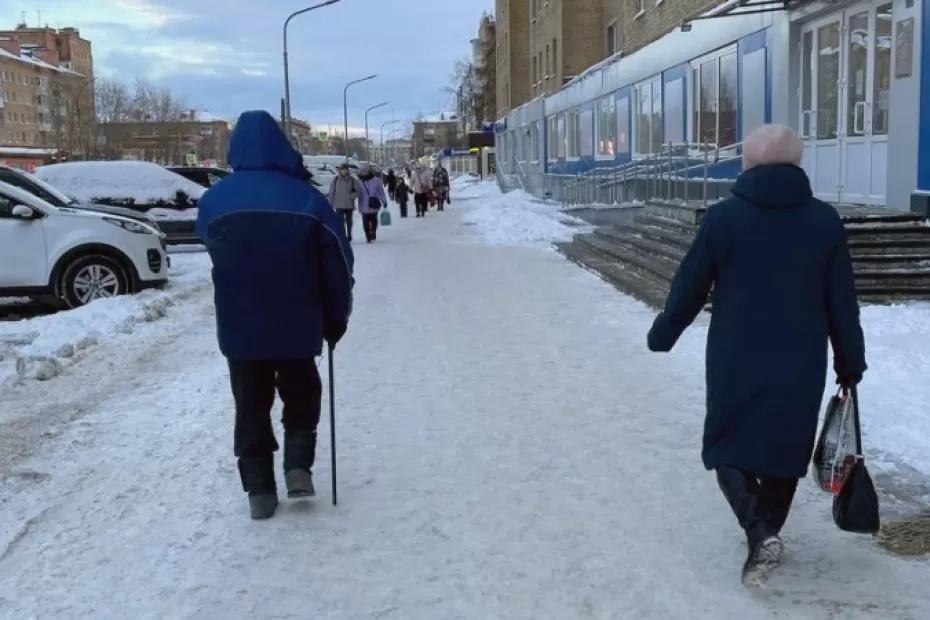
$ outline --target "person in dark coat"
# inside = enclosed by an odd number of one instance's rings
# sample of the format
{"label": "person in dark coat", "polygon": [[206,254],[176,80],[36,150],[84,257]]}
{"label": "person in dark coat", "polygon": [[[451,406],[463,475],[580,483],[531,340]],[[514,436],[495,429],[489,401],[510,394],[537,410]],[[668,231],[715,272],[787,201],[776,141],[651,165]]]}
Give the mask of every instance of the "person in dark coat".
{"label": "person in dark coat", "polygon": [[400,210],[400,218],[408,218],[408,204],[411,191],[402,177],[397,180],[397,183],[394,193],[394,199],[399,204]]}
{"label": "person in dark coat", "polygon": [[302,161],[272,116],[259,110],[241,115],[232,137],[228,160],[235,171],[203,195],[199,203],[197,233],[204,239],[212,261],[219,348],[228,361],[236,412],[234,447],[243,489],[248,492],[252,519],[270,518],[278,505],[273,460],[278,445],[272,428],[271,413],[276,389],[283,402],[285,480],[289,497],[313,496],[312,478],[322,387],[314,358],[322,353],[323,340],[335,347],[346,331],[352,307],[353,257],[341,220],[324,196],[304,180]]}
{"label": "person in dark coat", "polygon": [[396,201],[395,194],[395,190],[397,186],[398,178],[393,169],[389,169],[387,174],[385,177],[385,184],[387,188],[389,197],[392,201]]}
{"label": "person in dark coat", "polygon": [[791,129],[769,124],[753,132],[744,145],[744,170],[732,191],[733,197],[710,208],[674,279],[664,310],[656,319],[647,339],[650,350],[668,352],[704,307],[711,289],[713,306],[706,356],[707,404],[702,457],[707,470],[716,470],[718,481],[749,540],[749,553],[743,577],[749,584],[762,579],[779,562],[783,547],[780,537],[799,478],[805,477],[812,454],[827,370],[827,341],[832,342],[838,384],[849,386],[859,383],[866,368],[863,335],[852,267],[843,225],[834,207],[813,198],[809,180],[799,165],[804,147]]}

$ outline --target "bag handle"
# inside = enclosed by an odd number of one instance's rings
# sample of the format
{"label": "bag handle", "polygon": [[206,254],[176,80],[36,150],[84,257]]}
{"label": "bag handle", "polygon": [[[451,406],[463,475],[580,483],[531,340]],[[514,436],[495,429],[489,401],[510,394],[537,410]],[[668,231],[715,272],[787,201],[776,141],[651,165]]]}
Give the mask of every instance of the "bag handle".
{"label": "bag handle", "polygon": [[859,406],[857,386],[854,385],[849,388],[849,391],[853,401],[853,416],[856,446],[856,455],[859,460],[863,459],[860,421],[859,414]]}

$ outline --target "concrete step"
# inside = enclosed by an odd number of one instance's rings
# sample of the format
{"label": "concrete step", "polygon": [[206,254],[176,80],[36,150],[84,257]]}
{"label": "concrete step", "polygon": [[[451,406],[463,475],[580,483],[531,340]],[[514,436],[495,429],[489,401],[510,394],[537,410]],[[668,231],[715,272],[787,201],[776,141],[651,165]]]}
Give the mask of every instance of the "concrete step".
{"label": "concrete step", "polygon": [[649,215],[674,220],[683,223],[693,225],[699,224],[702,220],[707,210],[702,206],[697,206],[690,204],[669,203],[656,201],[648,201],[644,210]]}
{"label": "concrete step", "polygon": [[665,257],[645,253],[640,251],[633,246],[627,245],[592,234],[575,235],[575,242],[585,245],[614,259],[650,273],[654,276],[670,282],[673,278],[678,266],[678,261]]}
{"label": "concrete step", "polygon": [[682,252],[686,252],[693,240],[693,236],[689,235],[684,235],[680,233],[661,226],[656,226],[637,222],[637,223],[626,225],[618,225],[613,227],[616,234],[629,235],[636,236],[651,241],[680,249]]}
{"label": "concrete step", "polygon": [[635,218],[635,223],[661,229],[671,234],[679,235],[688,240],[688,244],[693,239],[697,232],[698,226],[694,224],[689,224],[676,220],[648,214],[644,209],[643,213],[639,215]]}
{"label": "concrete step", "polygon": [[667,258],[679,263],[685,255],[689,246],[678,243],[672,243],[662,239],[654,239],[649,231],[645,235],[639,232],[634,232],[613,228],[599,228],[594,231],[595,235],[603,238],[608,241],[653,255]]}
{"label": "concrete step", "polygon": [[589,245],[582,243],[555,243],[556,249],[569,259],[585,268],[594,272],[601,278],[610,283],[621,291],[628,294],[653,307],[661,307],[664,303],[668,293],[668,283],[632,266],[619,263],[613,258],[600,252]]}

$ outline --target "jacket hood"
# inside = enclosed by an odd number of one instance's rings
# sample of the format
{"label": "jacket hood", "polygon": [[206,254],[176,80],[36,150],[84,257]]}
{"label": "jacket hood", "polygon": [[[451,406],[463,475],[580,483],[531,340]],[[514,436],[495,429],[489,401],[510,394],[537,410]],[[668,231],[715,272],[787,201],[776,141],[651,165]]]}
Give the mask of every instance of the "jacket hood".
{"label": "jacket hood", "polygon": [[270,114],[264,111],[248,111],[240,116],[232,136],[229,152],[229,162],[235,171],[246,170],[276,170],[300,177],[305,175],[301,156],[292,146],[278,124]]}
{"label": "jacket hood", "polygon": [[733,194],[761,207],[780,208],[788,208],[806,205],[813,196],[809,180],[805,172],[799,167],[790,164],[759,165],[741,174],[732,190]]}

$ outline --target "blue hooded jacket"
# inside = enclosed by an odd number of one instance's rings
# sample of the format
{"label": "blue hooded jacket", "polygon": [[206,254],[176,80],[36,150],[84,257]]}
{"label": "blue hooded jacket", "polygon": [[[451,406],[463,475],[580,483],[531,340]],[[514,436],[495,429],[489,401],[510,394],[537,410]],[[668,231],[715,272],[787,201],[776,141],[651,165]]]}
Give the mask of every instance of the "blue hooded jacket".
{"label": "blue hooded jacket", "polygon": [[791,165],[764,165],[746,171],[738,179],[731,198],[711,208],[675,277],[664,311],[658,316],[647,339],[650,350],[668,352],[704,306],[712,287],[713,308],[706,353],[707,406],[703,450],[704,465],[710,470],[725,464],[765,477],[804,477],[812,454],[827,371],[827,340],[833,343],[835,371],[839,377],[860,378],[867,367],[854,278],[844,227],[835,209],[813,198],[808,178],[802,169]]}
{"label": "blue hooded jacket", "polygon": [[212,258],[219,345],[223,354],[231,360],[277,360],[310,358],[321,354],[324,335],[347,324],[352,310],[353,256],[340,220],[325,197],[307,182],[300,154],[294,150],[274,119],[262,110],[243,113],[232,136],[228,160],[235,171],[207,192],[200,201],[197,229]]}

